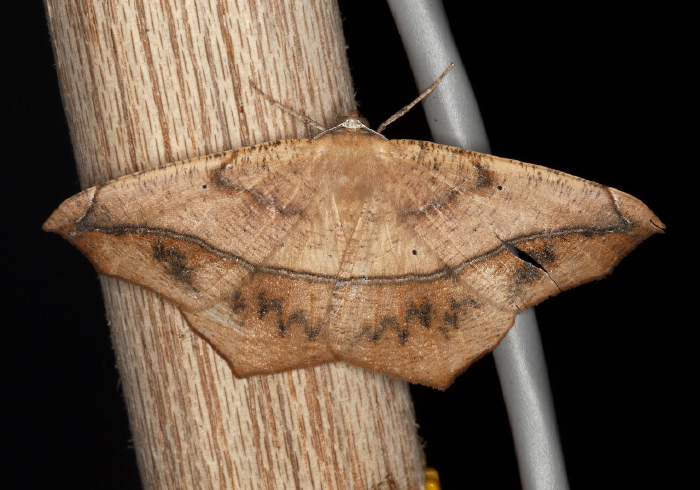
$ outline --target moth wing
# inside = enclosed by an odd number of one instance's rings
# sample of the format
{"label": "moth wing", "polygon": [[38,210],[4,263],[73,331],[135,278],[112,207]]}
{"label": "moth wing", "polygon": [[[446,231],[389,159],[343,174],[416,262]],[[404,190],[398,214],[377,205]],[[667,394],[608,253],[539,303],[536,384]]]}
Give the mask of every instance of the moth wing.
{"label": "moth wing", "polygon": [[[60,233],[80,249],[93,263],[100,273],[118,277],[154,290],[189,311],[205,308],[258,267],[279,255],[280,248],[287,247],[287,255],[294,254],[295,240],[285,240],[285,236],[297,232],[299,222],[316,191],[313,187],[312,168],[308,161],[314,151],[312,141],[288,140],[208,156],[171,164],[159,169],[127,176],[87,190],[65,201],[45,223],[44,229]],[[312,267],[322,267],[321,273],[333,274],[338,262],[330,240],[318,240],[316,244],[295,252],[307,257],[324,256],[324,261],[306,260],[310,272],[319,272]]]}
{"label": "moth wing", "polygon": [[[422,153],[432,155],[428,158],[416,159],[425,167],[430,167],[436,178],[450,182],[454,190],[454,198],[445,206],[435,203],[417,226],[454,265],[470,259],[462,246],[464,242],[453,235],[441,237],[430,231],[456,221],[439,212],[443,208],[448,209],[455,218],[478,216],[484,233],[495,235],[501,242],[525,252],[563,290],[603,277],[611,272],[614,266],[648,236],[664,231],[664,225],[644,203],[630,195],[615,189],[545,167],[430,143],[420,145]],[[408,150],[409,156],[417,154],[416,142],[399,142]],[[543,300],[536,295],[525,300],[528,306]]]}
{"label": "moth wing", "polygon": [[[384,163],[396,181],[385,195],[374,198],[380,203],[366,209],[349,244],[338,282],[333,298],[331,332],[336,355],[347,362],[413,382],[444,388],[475,360],[494,348],[512,326],[515,314],[559,292],[605,275],[642,240],[663,229],[663,224],[640,200],[613,189],[543,167],[425,142],[392,141]],[[396,243],[383,251],[371,245],[372,237],[384,232],[381,225],[398,217],[406,233],[395,233]],[[405,265],[402,272],[382,269],[384,264],[417,262],[422,258],[431,265],[427,268]],[[509,245],[525,252],[532,260],[524,260],[510,251]],[[404,255],[397,259],[395,250]]]}

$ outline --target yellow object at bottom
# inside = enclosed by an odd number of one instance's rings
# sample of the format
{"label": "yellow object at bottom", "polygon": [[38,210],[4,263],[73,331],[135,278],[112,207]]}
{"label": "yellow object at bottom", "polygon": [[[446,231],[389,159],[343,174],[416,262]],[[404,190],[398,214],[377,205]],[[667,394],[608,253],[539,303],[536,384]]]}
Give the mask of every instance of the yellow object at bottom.
{"label": "yellow object at bottom", "polygon": [[424,469],[425,479],[425,490],[441,490],[440,482],[438,473],[436,469],[431,467],[427,467]]}

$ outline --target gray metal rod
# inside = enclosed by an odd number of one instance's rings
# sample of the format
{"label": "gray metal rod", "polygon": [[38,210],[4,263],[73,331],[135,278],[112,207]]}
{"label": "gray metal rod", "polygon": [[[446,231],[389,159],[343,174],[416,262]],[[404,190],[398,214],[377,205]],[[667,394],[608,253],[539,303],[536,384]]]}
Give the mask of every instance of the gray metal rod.
{"label": "gray metal rod", "polygon": [[[494,352],[499,378],[508,413],[517,457],[522,487],[527,490],[554,489],[569,489],[543,351],[534,311],[530,309],[516,317],[515,325]],[[426,89],[452,61],[456,65],[439,87],[422,102],[433,137],[436,142],[488,153],[489,143],[474,94],[453,38],[442,4],[436,0],[387,0],[404,44],[419,90]]]}

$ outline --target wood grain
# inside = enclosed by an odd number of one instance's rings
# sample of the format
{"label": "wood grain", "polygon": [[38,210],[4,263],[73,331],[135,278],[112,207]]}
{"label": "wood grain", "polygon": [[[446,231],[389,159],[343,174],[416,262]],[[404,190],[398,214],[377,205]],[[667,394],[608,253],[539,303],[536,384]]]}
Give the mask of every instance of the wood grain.
{"label": "wood grain", "polygon": [[[290,2],[271,0],[261,2],[45,0],[63,96],[83,188],[176,160],[285,137],[309,136],[306,127],[260,98],[251,88],[250,81],[275,98],[324,123],[353,108],[351,85],[337,7],[326,0]],[[237,381],[219,355],[187,326],[176,308],[153,294],[115,279],[102,278],[105,302],[144,488],[381,488],[382,482],[395,481],[399,488],[420,488],[423,477],[413,414],[407,384],[340,364]]]}

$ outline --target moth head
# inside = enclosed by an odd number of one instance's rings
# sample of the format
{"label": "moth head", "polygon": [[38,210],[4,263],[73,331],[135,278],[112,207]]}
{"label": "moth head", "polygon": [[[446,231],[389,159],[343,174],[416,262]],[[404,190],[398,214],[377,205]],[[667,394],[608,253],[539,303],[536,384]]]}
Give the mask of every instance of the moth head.
{"label": "moth head", "polygon": [[[339,116],[336,118],[334,126],[342,125],[346,127],[359,127],[363,126],[369,129],[369,122],[365,117],[360,117],[358,111],[351,111],[345,116]],[[342,124],[347,122],[347,124]]]}

